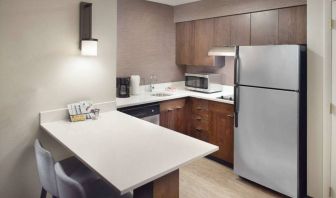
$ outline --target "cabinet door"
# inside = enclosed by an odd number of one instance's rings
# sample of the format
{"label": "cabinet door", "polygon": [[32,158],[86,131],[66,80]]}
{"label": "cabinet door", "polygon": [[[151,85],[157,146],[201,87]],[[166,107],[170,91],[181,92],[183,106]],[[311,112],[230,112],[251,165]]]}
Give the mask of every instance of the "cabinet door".
{"label": "cabinet door", "polygon": [[243,15],[239,15],[231,16],[230,19],[230,32],[231,30],[230,36],[231,34],[230,41],[231,41],[230,44],[232,46],[242,45],[249,46],[251,43],[251,14],[241,14]]}
{"label": "cabinet door", "polygon": [[208,55],[209,50],[213,47],[214,29],[214,19],[207,19],[203,20],[198,20],[194,22],[195,24],[195,45],[194,58],[193,65],[202,66],[213,66],[214,64],[214,58]]}
{"label": "cabinet door", "polygon": [[183,107],[176,107],[173,112],[173,119],[174,121],[173,130],[186,134],[187,134],[187,124],[185,110]]}
{"label": "cabinet door", "polygon": [[184,133],[188,132],[187,131],[187,123],[185,113],[185,108],[186,100],[184,99],[176,99],[178,100],[173,100],[162,102],[160,105],[160,126],[179,132]]}
{"label": "cabinet door", "polygon": [[176,64],[179,65],[192,65],[194,51],[194,23],[192,22],[184,22],[182,23],[177,23],[176,26]]}
{"label": "cabinet door", "polygon": [[209,116],[210,120],[209,141],[211,143],[219,146],[219,150],[213,154],[213,156],[230,163],[233,164],[233,144],[234,140],[233,135],[234,128],[233,109],[233,105],[226,104],[215,102],[211,102],[209,105]]}
{"label": "cabinet door", "polygon": [[214,21],[214,46],[221,47],[225,46],[229,46],[231,45],[230,36],[231,38],[230,23],[231,25],[230,17],[221,17],[219,18],[215,18]]}
{"label": "cabinet door", "polygon": [[307,7],[305,6],[299,6],[297,7],[293,7],[289,8],[279,9],[279,44],[306,44],[307,36],[306,34],[307,30]]}
{"label": "cabinet door", "polygon": [[251,14],[251,45],[273,45],[278,44],[278,10],[273,10],[269,11],[266,11],[254,13]]}
{"label": "cabinet door", "polygon": [[210,124],[211,130],[210,128],[209,142],[211,143],[219,146],[219,150],[212,155],[216,157],[232,164],[233,162],[233,126],[234,128],[233,115],[231,114],[214,112],[210,112],[211,121]]}

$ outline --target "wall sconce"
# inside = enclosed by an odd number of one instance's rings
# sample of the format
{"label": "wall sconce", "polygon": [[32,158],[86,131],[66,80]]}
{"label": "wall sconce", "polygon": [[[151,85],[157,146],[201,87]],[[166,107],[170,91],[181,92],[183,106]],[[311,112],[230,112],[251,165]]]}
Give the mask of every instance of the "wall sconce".
{"label": "wall sconce", "polygon": [[96,39],[92,38],[92,3],[81,2],[80,5],[80,45],[81,55],[86,56],[97,56],[98,48],[98,39]]}

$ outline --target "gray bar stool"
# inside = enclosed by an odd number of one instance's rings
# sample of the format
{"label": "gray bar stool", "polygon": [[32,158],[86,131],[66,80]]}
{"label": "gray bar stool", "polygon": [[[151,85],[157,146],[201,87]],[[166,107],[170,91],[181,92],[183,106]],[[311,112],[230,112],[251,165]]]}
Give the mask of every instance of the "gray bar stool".
{"label": "gray bar stool", "polygon": [[[42,147],[40,141],[36,139],[34,144],[36,160],[37,162],[37,167],[40,181],[42,185],[41,198],[46,198],[47,193],[51,194],[54,198],[59,197],[59,191],[57,186],[56,175],[54,166],[55,162],[50,152]],[[59,162],[62,166],[69,174],[73,179],[80,183],[83,183],[91,181],[95,181],[99,179],[98,175],[93,172],[89,169],[76,158],[75,157],[71,157],[66,159]]]}
{"label": "gray bar stool", "polygon": [[60,163],[56,163],[55,166],[56,178],[59,191],[60,198],[131,198],[133,197],[131,193],[127,193],[121,196],[113,187],[102,180],[90,181],[82,184],[70,177],[66,171]]}

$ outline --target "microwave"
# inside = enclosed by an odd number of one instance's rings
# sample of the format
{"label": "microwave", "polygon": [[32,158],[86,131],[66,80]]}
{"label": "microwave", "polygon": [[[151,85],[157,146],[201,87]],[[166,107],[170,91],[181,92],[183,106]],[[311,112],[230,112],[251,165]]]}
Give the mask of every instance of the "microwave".
{"label": "microwave", "polygon": [[187,89],[200,92],[209,93],[221,92],[223,88],[222,83],[221,85],[222,80],[222,76],[219,74],[196,74],[186,73],[185,76],[185,85],[186,89]]}

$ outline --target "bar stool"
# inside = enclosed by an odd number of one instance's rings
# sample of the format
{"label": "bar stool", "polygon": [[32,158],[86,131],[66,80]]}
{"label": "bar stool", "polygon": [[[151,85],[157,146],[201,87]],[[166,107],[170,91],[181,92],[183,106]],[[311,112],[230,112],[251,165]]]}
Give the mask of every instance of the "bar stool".
{"label": "bar stool", "polygon": [[[59,197],[59,191],[57,187],[56,175],[54,166],[55,162],[50,152],[42,147],[40,140],[36,139],[34,144],[36,160],[37,162],[37,167],[40,181],[42,185],[42,188],[40,198],[46,198],[47,193],[51,194],[54,198]],[[94,181],[99,179],[98,175],[93,172],[89,169],[76,158],[75,157],[71,157],[66,159],[59,162],[62,166],[69,173],[70,177],[80,183],[86,183],[84,182]]]}
{"label": "bar stool", "polygon": [[90,181],[91,182],[82,183],[82,184],[70,177],[66,171],[60,163],[56,163],[55,166],[56,178],[59,191],[60,198],[131,198],[133,197],[131,193],[125,193],[127,194],[121,196],[113,187],[102,180]]}

